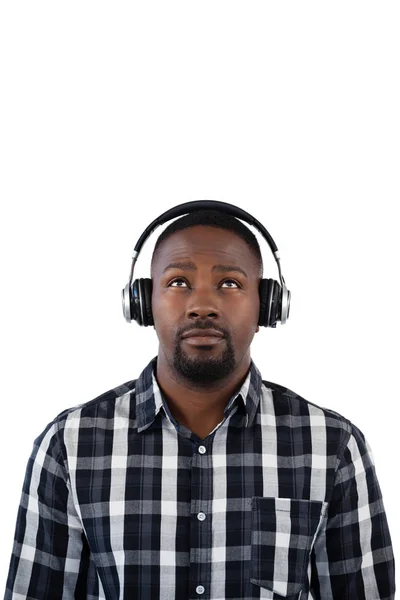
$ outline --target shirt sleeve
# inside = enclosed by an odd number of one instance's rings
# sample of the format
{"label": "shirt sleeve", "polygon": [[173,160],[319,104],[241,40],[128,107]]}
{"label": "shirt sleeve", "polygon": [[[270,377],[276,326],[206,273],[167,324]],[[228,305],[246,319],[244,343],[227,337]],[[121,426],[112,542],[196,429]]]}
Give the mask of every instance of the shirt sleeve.
{"label": "shirt sleeve", "polygon": [[395,567],[391,540],[380,488],[375,469],[373,456],[369,445],[362,432],[351,423],[352,430],[339,462],[327,515],[324,531],[316,539],[311,558],[312,569],[311,582],[311,589],[316,600],[394,600],[395,588]]}
{"label": "shirt sleeve", "polygon": [[70,599],[81,600],[86,598],[86,581],[89,557],[89,551],[81,522],[74,505],[66,465],[65,446],[61,441],[57,423],[52,422],[34,442],[32,452],[28,461],[17,518],[14,540],[4,600],[34,600],[66,600]]}

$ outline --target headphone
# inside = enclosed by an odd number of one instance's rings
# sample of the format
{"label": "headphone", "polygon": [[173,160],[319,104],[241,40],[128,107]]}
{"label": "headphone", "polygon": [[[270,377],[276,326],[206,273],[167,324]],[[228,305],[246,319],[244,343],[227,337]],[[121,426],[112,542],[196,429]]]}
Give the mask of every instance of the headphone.
{"label": "headphone", "polygon": [[289,316],[291,292],[287,289],[281,270],[278,249],[270,234],[262,224],[250,214],[238,207],[224,202],[209,200],[200,200],[180,204],[163,213],[150,224],[141,235],[133,250],[130,277],[128,283],[122,291],[122,302],[123,314],[127,322],[135,321],[142,326],[149,326],[154,325],[151,305],[152,289],[152,278],[141,278],[134,281],[132,286],[134,266],[136,262],[141,248],[146,240],[157,227],[174,218],[200,210],[217,210],[229,214],[246,222],[258,229],[268,243],[278,265],[280,284],[272,279],[262,279],[259,284],[260,310],[258,325],[268,327],[276,327],[277,322],[285,324]]}

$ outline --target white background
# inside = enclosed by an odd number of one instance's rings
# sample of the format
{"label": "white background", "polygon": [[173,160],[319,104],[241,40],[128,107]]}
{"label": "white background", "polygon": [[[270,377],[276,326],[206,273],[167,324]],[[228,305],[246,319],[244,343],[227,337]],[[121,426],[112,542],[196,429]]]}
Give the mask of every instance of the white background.
{"label": "white background", "polygon": [[[372,448],[395,549],[400,545],[398,464],[399,438],[399,216],[399,18],[400,8],[397,2],[221,2],[51,2],[2,2],[0,10],[1,226],[1,434],[0,438],[1,506],[0,589],[4,589],[23,479],[33,441],[58,413],[136,377],[158,350],[155,330],[124,322],[120,293],[128,280],[133,246],[148,223],[175,204],[197,199],[215,199],[235,204],[252,213],[268,228],[280,251],[283,274],[293,297],[288,324],[260,331],[254,339],[252,355],[264,378],[287,386],[310,401],[344,414],[363,431]],[[145,243],[134,276],[148,278],[150,254],[160,229]],[[259,237],[265,265],[265,277],[279,278],[276,264],[266,242]]]}

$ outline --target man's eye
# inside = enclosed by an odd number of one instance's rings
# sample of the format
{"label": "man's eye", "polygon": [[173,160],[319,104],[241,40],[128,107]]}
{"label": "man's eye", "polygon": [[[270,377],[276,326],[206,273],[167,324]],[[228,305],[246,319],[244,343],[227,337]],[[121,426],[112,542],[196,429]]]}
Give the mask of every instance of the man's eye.
{"label": "man's eye", "polygon": [[[240,287],[238,283],[234,280],[227,279],[223,281],[222,285],[228,283],[235,284],[236,287]],[[229,288],[233,286],[228,286]]]}
{"label": "man's eye", "polygon": [[178,278],[174,280],[168,284],[172,287],[184,287],[181,285],[172,285],[178,283],[184,283],[186,286],[186,282],[185,280],[181,278]]}

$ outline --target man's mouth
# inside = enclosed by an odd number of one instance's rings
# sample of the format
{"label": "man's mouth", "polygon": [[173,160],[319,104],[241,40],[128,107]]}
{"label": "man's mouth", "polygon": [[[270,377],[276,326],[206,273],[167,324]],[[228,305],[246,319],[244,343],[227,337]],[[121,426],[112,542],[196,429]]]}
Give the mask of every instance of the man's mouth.
{"label": "man's mouth", "polygon": [[182,338],[187,344],[197,346],[208,346],[215,345],[219,343],[224,339],[224,335],[220,331],[213,329],[202,329],[196,328],[185,332],[182,336]]}

